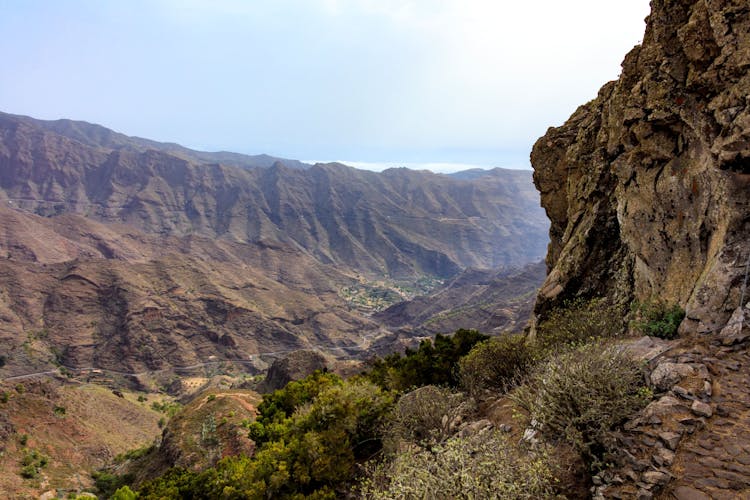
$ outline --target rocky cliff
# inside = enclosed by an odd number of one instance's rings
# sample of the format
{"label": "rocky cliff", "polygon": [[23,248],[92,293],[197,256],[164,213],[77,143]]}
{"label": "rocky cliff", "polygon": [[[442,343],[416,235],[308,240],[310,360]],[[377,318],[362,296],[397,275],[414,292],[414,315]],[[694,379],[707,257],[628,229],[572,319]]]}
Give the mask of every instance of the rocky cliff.
{"label": "rocky cliff", "polygon": [[531,155],[535,181],[551,223],[547,260],[548,276],[538,296],[535,312],[540,319],[552,307],[571,297],[605,295],[621,302],[658,297],[686,308],[687,316],[682,333],[714,331],[724,325],[741,304],[747,264],[750,258],[750,40],[750,4],[745,0],[653,0],[644,40],[625,57],[620,78],[603,86],[595,100],[579,108],[562,127],[551,128],[535,145]]}

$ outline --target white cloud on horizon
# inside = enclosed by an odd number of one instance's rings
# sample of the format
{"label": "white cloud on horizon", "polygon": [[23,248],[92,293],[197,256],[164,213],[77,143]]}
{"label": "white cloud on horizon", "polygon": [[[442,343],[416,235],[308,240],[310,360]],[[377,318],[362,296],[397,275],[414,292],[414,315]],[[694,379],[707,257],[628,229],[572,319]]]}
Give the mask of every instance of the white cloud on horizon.
{"label": "white cloud on horizon", "polygon": [[[392,168],[408,168],[414,170],[427,170],[436,173],[448,174],[467,170],[476,169],[490,170],[497,167],[481,164],[445,162],[370,162],[339,160],[304,160],[305,163],[313,164],[318,163],[339,163],[359,169],[380,172]],[[529,170],[529,168],[503,166],[502,168],[517,170]]]}

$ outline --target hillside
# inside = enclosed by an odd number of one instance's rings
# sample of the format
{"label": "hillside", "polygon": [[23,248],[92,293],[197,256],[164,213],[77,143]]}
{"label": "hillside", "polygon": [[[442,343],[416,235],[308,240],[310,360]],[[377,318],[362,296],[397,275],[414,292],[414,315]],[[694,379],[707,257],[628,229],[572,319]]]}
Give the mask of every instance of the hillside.
{"label": "hillside", "polygon": [[128,226],[100,224],[73,214],[45,218],[8,209],[0,209],[2,228],[0,235],[0,288],[0,340],[5,344],[3,374],[16,375],[61,365],[69,367],[93,367],[130,372],[186,366],[215,359],[251,360],[244,368],[252,370],[266,366],[260,354],[314,346],[326,350],[356,354],[366,347],[365,337],[376,335],[380,326],[348,307],[338,290],[353,280],[330,266],[323,265],[296,249],[193,237],[182,238],[147,235]]}
{"label": "hillside", "polygon": [[148,233],[177,236],[194,235],[246,243],[284,244],[302,250],[323,263],[348,267],[371,276],[409,278],[424,275],[448,277],[467,267],[491,268],[537,261],[545,251],[547,224],[527,172],[496,169],[480,179],[464,180],[428,173],[395,168],[381,173],[367,172],[336,164],[319,164],[306,169],[292,168],[279,161],[266,168],[236,168],[225,154],[210,155],[123,136],[84,122],[46,122],[5,114],[0,121],[0,197],[5,204],[46,216],[64,213],[76,213],[98,221],[126,223]]}
{"label": "hillside", "polygon": [[[6,346],[0,373],[11,376],[62,369],[107,369],[122,383],[144,388],[155,387],[175,369],[227,361],[235,368],[256,373],[281,352],[315,347],[336,356],[365,357],[370,346],[398,330],[412,336],[394,323],[387,325],[369,315],[390,305],[432,291],[468,266],[483,268],[524,264],[543,255],[546,224],[528,172],[497,169],[453,177],[404,169],[368,172],[337,164],[307,166],[268,157],[196,152],[179,146],[124,136],[100,126],[67,120],[47,122],[3,113],[0,119],[0,339]],[[445,310],[463,303],[458,293],[441,302]],[[524,322],[528,307],[512,313],[516,327]],[[149,377],[159,370],[160,382]]]}
{"label": "hillside", "polygon": [[433,336],[438,333],[444,334],[453,332],[460,328],[475,329],[485,333],[495,335],[507,332],[519,332],[525,327],[534,305],[535,295],[545,277],[545,267],[542,262],[519,268],[485,271],[472,269],[464,271],[433,293],[396,304],[374,315],[373,319],[389,327],[410,335]]}

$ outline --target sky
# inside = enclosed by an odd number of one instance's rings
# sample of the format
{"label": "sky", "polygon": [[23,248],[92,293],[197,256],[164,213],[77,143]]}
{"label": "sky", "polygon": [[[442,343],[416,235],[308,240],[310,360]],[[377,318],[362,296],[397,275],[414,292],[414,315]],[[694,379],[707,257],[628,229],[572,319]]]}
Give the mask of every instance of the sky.
{"label": "sky", "polygon": [[250,154],[262,153],[309,161],[342,161],[375,170],[400,165],[446,172],[474,166],[530,169],[528,157],[532,144],[550,126],[560,125],[580,105],[593,98],[603,84],[618,77],[623,56],[642,39],[649,0],[108,0],[0,0],[0,57],[4,71],[0,83],[0,111],[48,119],[68,118],[97,123],[126,134],[212,151],[226,150]]}

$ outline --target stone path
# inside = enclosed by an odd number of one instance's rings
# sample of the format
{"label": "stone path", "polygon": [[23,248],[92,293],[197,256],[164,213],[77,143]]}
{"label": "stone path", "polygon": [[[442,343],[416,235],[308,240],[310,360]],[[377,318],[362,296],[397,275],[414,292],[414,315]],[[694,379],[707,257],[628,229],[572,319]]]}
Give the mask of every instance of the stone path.
{"label": "stone path", "polygon": [[676,477],[669,485],[662,498],[673,498],[680,500],[750,498],[750,358],[746,344],[738,350],[722,348],[714,357],[703,360],[714,377],[711,405],[715,405],[715,416],[707,420],[703,429],[681,443],[678,449],[672,473]]}
{"label": "stone path", "polygon": [[620,437],[623,455],[619,466],[595,476],[593,498],[650,499],[671,500],[750,499],[750,354],[748,343],[743,341],[735,345],[723,345],[719,339],[718,338],[683,339],[654,357],[649,357],[652,381],[658,397],[635,419],[627,423]]}

